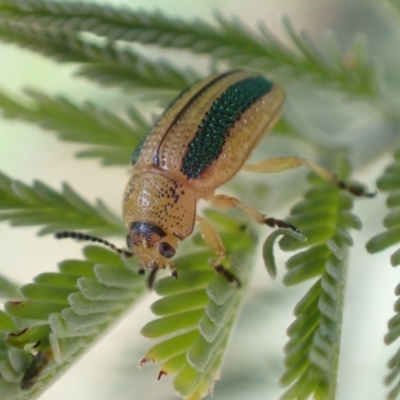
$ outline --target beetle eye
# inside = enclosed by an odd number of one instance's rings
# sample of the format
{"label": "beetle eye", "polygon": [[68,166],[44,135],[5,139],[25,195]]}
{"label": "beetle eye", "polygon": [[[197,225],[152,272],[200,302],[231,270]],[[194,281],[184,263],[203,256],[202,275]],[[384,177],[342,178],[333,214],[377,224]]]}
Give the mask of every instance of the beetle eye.
{"label": "beetle eye", "polygon": [[160,242],[159,245],[159,250],[162,256],[166,258],[170,258],[174,256],[175,254],[175,250],[172,246],[165,242]]}

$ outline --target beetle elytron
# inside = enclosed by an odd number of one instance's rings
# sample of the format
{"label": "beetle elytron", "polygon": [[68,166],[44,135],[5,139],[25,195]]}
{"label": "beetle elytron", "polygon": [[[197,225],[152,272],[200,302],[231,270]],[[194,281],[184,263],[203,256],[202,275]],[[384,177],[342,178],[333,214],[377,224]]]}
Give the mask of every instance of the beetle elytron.
{"label": "beetle elytron", "polygon": [[361,189],[337,180],[333,174],[311,162],[297,157],[287,157],[275,158],[251,164],[245,164],[254,149],[278,119],[284,102],[284,90],[257,73],[239,70],[213,75],[196,83],[179,95],[134,151],[132,158],[133,173],[126,187],[123,202],[123,211],[125,223],[129,231],[127,238],[128,252],[118,249],[107,241],[75,232],[61,232],[56,235],[60,238],[69,237],[100,242],[127,256],[136,256],[143,266],[153,269],[148,281],[151,286],[157,269],[169,267],[176,278],[177,273],[171,260],[175,253],[179,242],[188,237],[192,233],[196,220],[207,245],[218,255],[211,265],[230,281],[239,283],[235,276],[221,265],[225,255],[225,248],[217,232],[212,225],[196,213],[197,200],[204,199],[220,211],[240,207],[259,223],[296,229],[289,224],[273,218],[268,218],[253,208],[230,196],[215,193],[216,189],[229,180],[241,170],[265,173],[277,172],[305,165],[327,180],[357,195],[368,195]]}

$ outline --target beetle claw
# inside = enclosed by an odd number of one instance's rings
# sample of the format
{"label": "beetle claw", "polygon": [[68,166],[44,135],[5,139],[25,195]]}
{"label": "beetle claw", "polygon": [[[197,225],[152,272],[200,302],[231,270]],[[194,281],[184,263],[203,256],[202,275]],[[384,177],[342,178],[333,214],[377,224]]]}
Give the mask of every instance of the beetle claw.
{"label": "beetle claw", "polygon": [[282,220],[277,219],[273,218],[265,218],[264,221],[264,223],[271,227],[275,227],[286,228],[290,229],[297,233],[301,233],[295,226]]}
{"label": "beetle claw", "polygon": [[377,192],[368,192],[365,187],[361,184],[353,183],[348,183],[344,181],[339,180],[338,182],[337,180],[337,186],[341,189],[346,190],[352,194],[358,197],[367,197],[371,198],[376,196]]}
{"label": "beetle claw", "polygon": [[239,279],[231,272],[228,270],[222,265],[218,265],[214,267],[216,271],[220,274],[224,276],[229,283],[234,283],[238,286],[236,287],[239,288],[241,287],[241,283]]}

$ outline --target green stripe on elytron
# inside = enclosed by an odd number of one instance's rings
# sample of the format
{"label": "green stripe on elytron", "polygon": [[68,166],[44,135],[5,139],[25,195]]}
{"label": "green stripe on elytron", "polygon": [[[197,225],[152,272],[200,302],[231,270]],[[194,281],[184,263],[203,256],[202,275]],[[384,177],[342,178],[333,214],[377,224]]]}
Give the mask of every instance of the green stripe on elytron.
{"label": "green stripe on elytron", "polygon": [[[164,137],[168,135],[169,131],[176,123],[179,119],[184,113],[187,109],[201,94],[218,81],[229,75],[236,73],[237,71],[234,70],[218,75],[199,90],[194,94],[177,114],[172,122],[169,127],[166,131]],[[131,157],[131,161],[132,165],[136,164],[141,152],[144,143],[147,138],[151,133],[153,129],[150,129],[142,139],[138,145],[135,149]],[[156,126],[167,113],[174,104],[198,82],[195,82],[179,93],[164,111],[157,121]],[[156,158],[157,160],[158,155],[157,153]],[[158,165],[157,161],[155,164]],[[158,148],[157,151],[158,154]]]}
{"label": "green stripe on elytron", "polygon": [[149,132],[144,135],[141,139],[139,143],[133,152],[132,156],[131,157],[131,163],[132,165],[136,164],[137,161],[141,152],[143,145],[147,137],[151,131],[151,129]]}
{"label": "green stripe on elytron", "polygon": [[206,113],[193,140],[188,146],[188,150],[183,160],[181,172],[191,179],[195,179],[199,178],[201,173],[212,164],[212,162],[218,158],[222,152],[226,137],[229,135],[229,128],[234,126],[235,122],[240,119],[241,115],[245,111],[264,95],[272,89],[273,83],[260,76],[256,76],[242,80],[232,85],[220,96],[214,101],[211,107]]}

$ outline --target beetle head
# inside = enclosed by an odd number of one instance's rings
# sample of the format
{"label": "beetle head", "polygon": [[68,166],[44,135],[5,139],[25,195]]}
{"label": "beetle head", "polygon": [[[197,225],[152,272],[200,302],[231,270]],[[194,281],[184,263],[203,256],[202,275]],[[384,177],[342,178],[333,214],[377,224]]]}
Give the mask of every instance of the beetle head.
{"label": "beetle head", "polygon": [[144,267],[158,269],[172,265],[170,260],[175,254],[178,243],[177,237],[172,234],[168,234],[160,226],[145,222],[132,222],[127,238],[127,247],[131,250],[135,257],[137,257]]}

